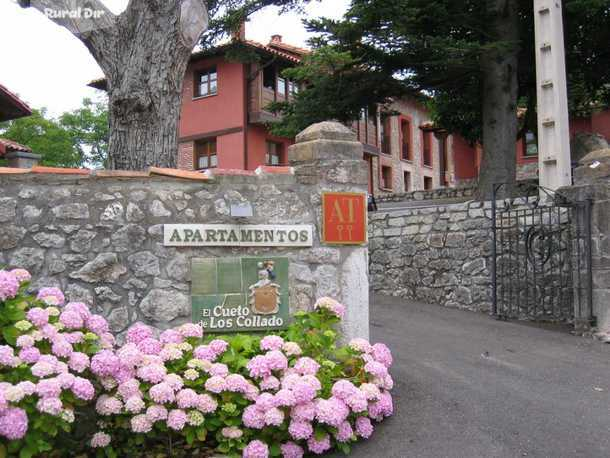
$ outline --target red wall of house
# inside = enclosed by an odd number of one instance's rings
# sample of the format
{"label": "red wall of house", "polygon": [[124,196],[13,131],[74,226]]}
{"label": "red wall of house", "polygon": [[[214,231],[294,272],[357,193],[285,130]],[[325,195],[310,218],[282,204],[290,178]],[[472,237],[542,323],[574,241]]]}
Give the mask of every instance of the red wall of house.
{"label": "red wall of house", "polygon": [[288,163],[288,147],[294,143],[294,141],[290,139],[274,136],[268,133],[264,126],[257,125],[250,125],[248,128],[248,169],[253,170],[261,165],[265,165],[266,161],[266,142],[270,141],[282,144],[281,145],[281,159],[282,163]]}
{"label": "red wall of house", "polygon": [[474,147],[469,144],[466,140],[458,135],[452,135],[453,143],[452,148],[454,160],[455,180],[476,178],[476,152]]}
{"label": "red wall of house", "polygon": [[610,110],[606,110],[601,112],[595,113],[591,116],[592,131],[600,134],[604,136],[609,143],[610,141]]}
{"label": "red wall of house", "polygon": [[[181,138],[193,136],[230,128],[243,127],[245,116],[245,87],[244,83],[245,73],[243,64],[226,62],[221,58],[215,58],[191,62],[188,67],[186,72],[182,95],[182,104],[179,134]],[[218,88],[217,95],[194,99],[195,81],[196,72],[216,65],[218,76]]]}

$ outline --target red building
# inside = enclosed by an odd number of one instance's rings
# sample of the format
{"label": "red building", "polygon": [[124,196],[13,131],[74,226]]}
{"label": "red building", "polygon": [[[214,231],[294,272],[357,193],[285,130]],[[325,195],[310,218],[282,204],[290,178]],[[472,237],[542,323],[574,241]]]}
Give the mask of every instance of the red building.
{"label": "red building", "polygon": [[298,90],[298,86],[282,77],[281,73],[285,68],[296,65],[308,51],[283,43],[281,36],[275,34],[267,45],[245,39],[243,32],[239,39],[244,45],[259,55],[260,59],[257,63],[230,62],[225,56],[226,46],[221,46],[210,51],[193,54],[185,76],[179,134],[179,146],[178,167],[184,169],[200,169],[215,168],[253,170],[262,165],[280,165],[287,162],[287,149],[294,139],[273,136],[266,127],[266,123],[275,121],[276,116],[265,108],[270,102],[290,99]]}

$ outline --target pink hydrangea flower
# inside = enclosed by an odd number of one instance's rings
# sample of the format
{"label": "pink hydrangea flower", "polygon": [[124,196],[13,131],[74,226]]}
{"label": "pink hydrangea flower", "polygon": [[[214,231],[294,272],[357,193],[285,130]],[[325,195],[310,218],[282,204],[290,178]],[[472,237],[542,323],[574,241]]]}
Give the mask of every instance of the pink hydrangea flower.
{"label": "pink hydrangea flower", "polygon": [[74,381],[71,387],[72,391],[77,398],[84,400],[92,400],[95,394],[95,390],[91,382],[84,378],[79,377],[75,377]]}
{"label": "pink hydrangea flower", "polygon": [[151,405],[146,411],[146,416],[151,423],[159,421],[166,420],[168,415],[168,411],[164,406],[160,405]]}
{"label": "pink hydrangea flower", "polygon": [[169,329],[164,331],[160,334],[159,339],[163,344],[173,343],[178,344],[183,342],[184,340],[183,336],[177,330],[173,329]]}
{"label": "pink hydrangea flower", "polygon": [[23,409],[17,408],[8,408],[1,413],[0,414],[0,436],[4,436],[9,440],[18,440],[23,438],[27,432],[28,428],[28,418],[26,413]]}
{"label": "pink hydrangea flower", "polygon": [[247,365],[247,368],[251,377],[256,378],[262,378],[271,375],[271,371],[268,365],[268,361],[265,356],[261,355],[257,355],[250,360]]}
{"label": "pink hydrangea flower", "polygon": [[16,346],[22,348],[29,348],[34,346],[35,342],[34,338],[30,335],[22,335],[17,338],[16,342]]}
{"label": "pink hydrangea flower", "polygon": [[48,311],[39,307],[36,307],[29,309],[26,315],[27,319],[31,322],[37,327],[41,327],[48,323],[49,317]]}
{"label": "pink hydrangea flower", "polygon": [[250,405],[245,408],[242,416],[242,420],[245,426],[249,428],[258,429],[262,429],[265,425],[264,411],[255,405]]}
{"label": "pink hydrangea flower", "polygon": [[373,348],[369,342],[368,340],[361,338],[355,338],[349,341],[349,347],[356,351],[363,353],[371,353]]}
{"label": "pink hydrangea flower", "polygon": [[265,411],[274,407],[276,407],[274,395],[273,395],[269,393],[262,393],[256,400],[256,406],[257,406],[264,411]]}
{"label": "pink hydrangea flower", "polygon": [[153,425],[149,418],[144,414],[139,414],[131,418],[130,425],[133,432],[140,433],[147,433],[151,431]]}
{"label": "pink hydrangea flower", "polygon": [[244,449],[242,454],[243,458],[268,458],[269,454],[269,450],[267,445],[263,442],[259,440],[253,440]]}
{"label": "pink hydrangea flower", "polygon": [[215,412],[218,406],[217,401],[208,394],[199,394],[197,402],[197,410],[198,410],[205,414]]}
{"label": "pink hydrangea flower", "polygon": [[274,402],[276,406],[281,407],[290,407],[296,404],[296,398],[294,394],[290,390],[286,389],[280,389],[274,396]]}
{"label": "pink hydrangea flower", "polygon": [[372,348],[372,355],[374,360],[382,364],[387,368],[388,368],[392,365],[393,361],[392,355],[390,350],[385,344],[381,343],[375,343]]}
{"label": "pink hydrangea flower", "polygon": [[332,395],[342,400],[346,400],[355,394],[359,389],[351,382],[347,380],[340,380],[335,382],[333,386],[331,391]]}
{"label": "pink hydrangea flower", "polygon": [[37,395],[43,398],[57,398],[60,396],[62,389],[61,385],[57,379],[58,378],[42,379],[37,383],[36,390]]}
{"label": "pink hydrangea flower", "polygon": [[265,391],[270,390],[276,390],[280,387],[280,383],[278,379],[276,377],[272,376],[266,376],[260,383],[260,389]]}
{"label": "pink hydrangea flower", "polygon": [[316,375],[317,371],[319,370],[320,366],[316,361],[311,358],[307,357],[300,357],[296,362],[294,368],[299,374],[304,375]]}
{"label": "pink hydrangea flower", "polygon": [[53,416],[58,416],[63,410],[63,404],[59,398],[42,398],[38,400],[36,406],[37,410],[43,413],[46,413]]}
{"label": "pink hydrangea flower", "polygon": [[324,297],[319,299],[318,299],[314,305],[314,309],[324,309],[328,311],[336,316],[341,319],[344,317],[346,311],[345,306],[333,299],[328,297]]}
{"label": "pink hydrangea flower", "polygon": [[226,386],[226,390],[232,392],[244,393],[248,390],[249,383],[242,375],[238,374],[230,374],[225,378]]}
{"label": "pink hydrangea flower", "polygon": [[387,367],[381,363],[374,361],[367,362],[364,367],[364,370],[375,377],[382,379],[388,375]]}
{"label": "pink hydrangea flower", "polygon": [[55,287],[48,287],[46,288],[41,288],[38,293],[37,298],[43,302],[48,305],[55,306],[60,306],[65,303],[65,299],[64,295],[61,290]]}
{"label": "pink hydrangea flower", "polygon": [[372,424],[369,418],[365,417],[359,417],[356,421],[355,427],[357,435],[363,438],[368,439],[372,434],[374,429]]}
{"label": "pink hydrangea flower", "polygon": [[0,365],[8,366],[13,368],[15,357],[13,348],[7,345],[2,345],[0,348]]}
{"label": "pink hydrangea flower", "polygon": [[337,431],[335,437],[338,442],[349,442],[352,438],[354,433],[351,424],[347,421],[345,421],[338,426]]}
{"label": "pink hydrangea flower", "polygon": [[89,356],[84,353],[78,352],[74,352],[70,355],[68,365],[70,369],[78,373],[81,373],[89,367],[90,361]]}
{"label": "pink hydrangea flower", "polygon": [[280,448],[282,453],[283,458],[303,458],[304,454],[303,448],[293,442],[287,442],[282,444]]}
{"label": "pink hydrangea flower", "polygon": [[165,377],[167,373],[167,369],[163,365],[157,364],[150,364],[138,368],[137,372],[137,376],[142,380],[146,382],[153,383],[158,383],[162,381]]}
{"label": "pink hydrangea flower", "polygon": [[24,394],[28,396],[34,394],[36,390],[36,386],[33,382],[29,381],[22,381],[17,384],[17,388],[18,386],[24,393]]}
{"label": "pink hydrangea flower", "polygon": [[270,335],[264,337],[260,342],[260,349],[265,351],[278,350],[282,349],[284,343],[284,339],[279,336],[274,335]]}
{"label": "pink hydrangea flower", "polygon": [[[54,374],[56,369],[56,365],[51,364],[47,361],[41,360],[42,356],[41,357],[38,351],[39,360],[30,368],[31,372],[34,376],[39,378],[48,376]],[[27,349],[27,351],[38,350],[34,348],[30,349]]]}
{"label": "pink hydrangea flower", "polygon": [[384,417],[388,417],[393,415],[393,402],[392,397],[389,392],[382,392],[380,396],[378,401],[369,404],[369,415],[378,421],[381,421]]}
{"label": "pink hydrangea flower", "polygon": [[159,404],[172,403],[175,399],[175,395],[174,391],[170,385],[164,382],[162,382],[152,386],[149,391],[150,396],[153,401]]}
{"label": "pink hydrangea flower", "polygon": [[268,368],[273,371],[283,371],[287,369],[288,365],[288,361],[285,355],[281,351],[273,350],[268,352],[264,355],[266,362]]}
{"label": "pink hydrangea flower", "polygon": [[132,378],[123,382],[118,385],[117,391],[123,399],[128,399],[137,396],[141,398],[142,394],[140,390],[140,382],[137,380]]}
{"label": "pink hydrangea flower", "polygon": [[110,444],[111,440],[111,436],[104,432],[96,432],[92,437],[90,441],[90,446],[93,448],[104,448],[108,446]]}
{"label": "pink hydrangea flower", "polygon": [[11,269],[10,273],[14,275],[20,284],[21,283],[27,282],[31,280],[31,274],[26,270],[21,268]]}
{"label": "pink hydrangea flower", "polygon": [[350,410],[344,402],[337,398],[332,397],[327,400],[322,399],[316,400],[316,419],[321,423],[327,424],[332,426],[337,427],[344,421],[346,420],[350,412]]}
{"label": "pink hydrangea flower", "polygon": [[91,315],[90,309],[85,303],[77,302],[70,302],[64,307],[64,311],[66,311],[78,313],[83,320],[87,320]]}
{"label": "pink hydrangea flower", "polygon": [[176,402],[179,408],[183,409],[196,408],[198,404],[199,400],[198,395],[194,390],[189,388],[179,391],[176,395]]}
{"label": "pink hydrangea flower", "polygon": [[158,355],[161,351],[163,347],[162,343],[158,340],[153,338],[146,338],[137,343],[137,347],[140,352],[146,355]]}
{"label": "pink hydrangea flower", "polygon": [[84,325],[84,321],[80,314],[77,311],[65,310],[59,315],[59,321],[68,329],[81,329]]}
{"label": "pink hydrangea flower", "polygon": [[226,377],[229,373],[229,369],[228,369],[227,365],[220,363],[214,363],[207,372],[212,376]]}
{"label": "pink hydrangea flower", "polygon": [[316,405],[312,402],[306,402],[306,403],[295,405],[291,410],[291,418],[297,421],[306,421],[310,422],[314,420],[316,412]]}
{"label": "pink hydrangea flower", "polygon": [[365,383],[361,385],[360,386],[360,390],[366,394],[367,400],[371,401],[375,401],[379,399],[381,393],[378,387],[375,385],[371,383]]}
{"label": "pink hydrangea flower", "polygon": [[224,378],[219,376],[211,376],[205,383],[205,389],[213,393],[220,393],[226,389],[226,383]]}
{"label": "pink hydrangea flower", "polygon": [[0,270],[0,302],[2,302],[15,297],[19,289],[19,281],[15,274],[4,270]]}
{"label": "pink hydrangea flower", "polygon": [[92,372],[97,375],[101,377],[111,376],[116,373],[119,369],[120,365],[120,361],[118,357],[112,351],[108,350],[103,350],[93,356],[91,360],[90,367]]}
{"label": "pink hydrangea flower", "polygon": [[124,405],[125,409],[127,412],[136,414],[140,412],[145,408],[145,404],[143,400],[139,397],[137,395],[126,400]]}
{"label": "pink hydrangea flower", "polygon": [[346,399],[345,402],[353,412],[358,413],[366,411],[368,407],[368,401],[366,393],[358,389],[354,394]]}
{"label": "pink hydrangea flower", "polygon": [[290,424],[288,431],[292,438],[296,440],[305,440],[310,438],[313,434],[313,428],[310,422],[305,422],[292,420]]}
{"label": "pink hydrangea flower", "polygon": [[174,409],[169,412],[167,420],[167,426],[172,429],[179,431],[183,429],[188,419],[187,413],[182,410],[178,409]]}
{"label": "pink hydrangea flower", "polygon": [[105,318],[99,315],[92,315],[86,319],[86,326],[90,331],[99,335],[105,334],[109,332],[109,326]]}
{"label": "pink hydrangea flower", "polygon": [[185,338],[203,338],[203,327],[199,324],[191,323],[187,323],[182,325],[178,328],[178,332]]}
{"label": "pink hydrangea flower", "polygon": [[101,395],[98,399],[96,403],[96,411],[101,415],[105,416],[112,415],[116,415],[120,413],[122,409],[123,405],[121,401],[115,397],[105,395]]}
{"label": "pink hydrangea flower", "polygon": [[[19,353],[19,358],[23,361],[29,364],[37,363],[41,355],[39,350],[35,347],[28,348],[23,348]],[[39,368],[35,374],[33,370],[33,375],[40,376],[45,376],[43,375],[36,375],[45,372],[47,373],[44,375],[49,375],[54,372],[52,367],[50,368]]]}
{"label": "pink hydrangea flower", "polygon": [[194,357],[201,360],[211,361],[215,360],[217,356],[215,352],[211,349],[209,345],[200,345],[195,348],[193,352]]}
{"label": "pink hydrangea flower", "polygon": [[154,334],[152,328],[142,323],[136,323],[128,329],[126,336],[126,342],[131,343],[137,344],[141,341],[147,338],[152,338]]}
{"label": "pink hydrangea flower", "polygon": [[68,372],[64,372],[57,375],[56,379],[58,383],[59,383],[62,389],[71,389],[76,379],[76,377],[72,374]]}
{"label": "pink hydrangea flower", "polygon": [[132,343],[127,343],[120,348],[117,352],[117,356],[118,356],[120,360],[122,365],[130,367],[134,367],[139,365],[143,361],[143,356],[136,344]]}
{"label": "pink hydrangea flower", "polygon": [[62,337],[59,336],[52,340],[52,345],[51,350],[54,355],[64,358],[68,358],[72,354],[73,350],[73,346]]}
{"label": "pink hydrangea flower", "polygon": [[224,437],[232,439],[238,439],[243,436],[243,431],[240,429],[236,427],[226,427],[222,428],[221,433]]}
{"label": "pink hydrangea flower", "polygon": [[308,439],[307,444],[310,451],[315,454],[322,454],[327,451],[331,448],[330,437],[327,433],[321,440],[318,440],[313,436]]}
{"label": "pink hydrangea flower", "polygon": [[284,419],[284,413],[277,408],[274,407],[267,410],[264,415],[265,423],[268,426],[279,426],[283,423]]}
{"label": "pink hydrangea flower", "polygon": [[75,331],[77,332],[66,333],[64,334],[64,338],[70,343],[74,345],[75,344],[82,343],[84,340],[84,334],[79,331]]}
{"label": "pink hydrangea flower", "polygon": [[228,347],[228,343],[225,341],[221,339],[213,339],[209,344],[210,349],[214,352],[216,358],[217,357],[219,356],[226,351]]}
{"label": "pink hydrangea flower", "polygon": [[310,384],[305,381],[299,381],[293,386],[292,391],[295,398],[295,402],[299,404],[304,403],[311,401],[315,398],[316,394],[316,389]]}
{"label": "pink hydrangea flower", "polygon": [[282,347],[282,351],[287,355],[290,356],[298,356],[302,354],[302,350],[298,344],[294,342],[285,342]]}
{"label": "pink hydrangea flower", "polygon": [[164,377],[164,382],[168,384],[174,391],[178,391],[179,390],[183,387],[184,383],[182,379],[179,375],[175,374],[169,374]]}

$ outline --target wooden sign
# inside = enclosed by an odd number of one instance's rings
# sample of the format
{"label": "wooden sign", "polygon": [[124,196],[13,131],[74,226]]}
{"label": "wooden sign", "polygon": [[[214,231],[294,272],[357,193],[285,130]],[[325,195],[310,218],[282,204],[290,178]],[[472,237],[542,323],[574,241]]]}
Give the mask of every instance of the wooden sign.
{"label": "wooden sign", "polygon": [[341,245],[361,245],[367,243],[367,197],[365,193],[326,192],[322,194],[322,243]]}
{"label": "wooden sign", "polygon": [[267,331],[285,329],[289,323],[289,286],[288,282],[289,260],[284,257],[244,257],[240,258],[200,258],[192,260],[192,321],[201,324],[206,332],[223,333]]}

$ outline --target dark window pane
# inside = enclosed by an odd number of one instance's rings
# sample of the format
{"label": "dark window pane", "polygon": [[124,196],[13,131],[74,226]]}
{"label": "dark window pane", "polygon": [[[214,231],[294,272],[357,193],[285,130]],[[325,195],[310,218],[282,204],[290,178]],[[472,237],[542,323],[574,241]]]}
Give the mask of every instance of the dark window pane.
{"label": "dark window pane", "polygon": [[263,73],[263,83],[264,87],[269,88],[267,89],[275,90],[275,68],[272,66],[268,66],[264,68]]}

